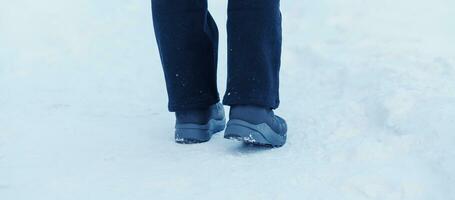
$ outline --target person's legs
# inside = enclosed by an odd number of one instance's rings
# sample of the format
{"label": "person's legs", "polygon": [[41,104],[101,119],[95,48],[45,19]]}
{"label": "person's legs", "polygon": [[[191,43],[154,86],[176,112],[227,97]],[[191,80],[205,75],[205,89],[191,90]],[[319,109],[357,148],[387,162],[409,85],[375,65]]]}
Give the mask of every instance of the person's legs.
{"label": "person's legs", "polygon": [[223,103],[230,106],[241,105],[254,105],[274,109],[279,106],[279,76],[281,52],[281,43],[282,39],[280,3],[280,0],[229,0],[227,29],[228,33],[228,75],[227,88]]}
{"label": "person's legs", "polygon": [[171,111],[182,111],[198,109],[206,109],[219,101],[219,97],[216,80],[218,39],[218,31],[214,21],[207,9],[207,0],[152,0],[152,8],[155,33],[158,45],[165,76],[167,89],[169,100],[168,109]]}

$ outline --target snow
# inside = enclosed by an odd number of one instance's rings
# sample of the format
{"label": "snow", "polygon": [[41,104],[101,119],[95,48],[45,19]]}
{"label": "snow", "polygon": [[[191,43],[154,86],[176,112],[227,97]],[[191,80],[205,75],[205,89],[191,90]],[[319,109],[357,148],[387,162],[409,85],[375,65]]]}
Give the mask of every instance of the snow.
{"label": "snow", "polygon": [[[167,100],[163,77],[152,29],[149,0],[76,1],[63,0],[0,0],[0,200],[54,199],[58,200],[123,199],[337,199],[346,200],[369,199],[444,200],[455,199],[455,46],[454,0],[419,1],[401,0],[363,1],[357,0],[282,1],[284,39],[281,80],[281,107],[277,112],[289,121],[288,145],[278,149],[258,148],[223,139],[221,134],[216,135],[211,142],[198,145],[181,145],[173,142],[173,115],[166,110]],[[219,78],[220,92],[225,92],[226,66],[225,1],[210,1],[210,7],[221,31]]]}

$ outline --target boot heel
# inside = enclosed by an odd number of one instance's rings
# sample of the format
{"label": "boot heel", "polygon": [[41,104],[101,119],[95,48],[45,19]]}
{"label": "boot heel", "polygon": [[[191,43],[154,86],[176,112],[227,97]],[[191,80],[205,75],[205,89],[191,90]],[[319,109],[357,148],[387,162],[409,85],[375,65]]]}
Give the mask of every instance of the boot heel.
{"label": "boot heel", "polygon": [[195,143],[200,143],[209,141],[211,137],[211,135],[207,130],[195,129],[176,129],[175,132],[175,141],[178,143],[188,144]]}
{"label": "boot heel", "polygon": [[201,143],[209,141],[211,139],[212,135],[225,129],[225,119],[221,119],[223,120],[210,120],[207,124],[203,125],[193,124],[182,124],[176,125],[175,134],[175,141],[178,143],[188,144],[195,143]]}
{"label": "boot heel", "polygon": [[236,140],[245,142],[245,143],[261,145],[266,146],[279,147],[284,145],[286,141],[286,136],[282,136],[276,133],[266,124],[261,124],[255,125],[242,120],[233,119],[228,122],[226,128],[224,138]]}
{"label": "boot heel", "polygon": [[[246,143],[255,144],[259,144],[266,145],[270,143],[265,139],[261,133],[247,126],[246,126],[242,123],[238,123],[230,121],[227,126],[225,132],[224,138],[229,139],[237,140],[238,141],[242,141]],[[248,122],[243,122],[246,123]]]}

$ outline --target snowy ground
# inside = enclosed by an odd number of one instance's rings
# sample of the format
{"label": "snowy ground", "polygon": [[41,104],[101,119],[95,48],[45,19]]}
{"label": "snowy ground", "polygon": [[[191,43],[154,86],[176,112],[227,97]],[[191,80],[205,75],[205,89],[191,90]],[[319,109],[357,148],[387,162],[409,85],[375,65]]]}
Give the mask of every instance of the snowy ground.
{"label": "snowy ground", "polygon": [[[178,145],[173,142],[173,115],[167,112],[163,78],[151,25],[150,2],[146,0],[40,0],[0,0],[0,200],[25,200],[36,199],[51,200],[195,199],[301,199],[344,200],[369,199],[446,200],[455,199],[455,26],[454,0],[384,0],[378,1],[352,0],[282,1],[285,35],[282,75],[282,106],[277,112],[289,120],[289,143],[281,149],[264,149],[247,146],[223,139],[220,133],[209,143],[198,145]],[[220,93],[224,92],[226,62],[224,25],[226,1],[211,0],[209,4],[221,30],[220,77]]]}

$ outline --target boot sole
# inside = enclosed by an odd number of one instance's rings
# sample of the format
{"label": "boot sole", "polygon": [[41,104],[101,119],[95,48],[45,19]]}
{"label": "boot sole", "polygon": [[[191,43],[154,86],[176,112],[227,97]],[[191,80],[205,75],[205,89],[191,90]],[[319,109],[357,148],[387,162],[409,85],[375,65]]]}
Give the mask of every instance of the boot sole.
{"label": "boot sole", "polygon": [[266,123],[256,125],[245,121],[236,119],[233,119],[228,122],[225,132],[224,138],[231,139],[244,142],[250,144],[258,145],[262,146],[279,147],[283,146],[286,142],[286,135],[281,135],[272,130],[269,125],[265,124]]}
{"label": "boot sole", "polygon": [[175,140],[177,143],[186,144],[201,143],[209,141],[214,134],[221,131],[225,129],[226,125],[226,119],[217,120],[213,119],[208,122],[208,123],[203,125],[187,123],[188,124],[177,124],[175,127]]}

